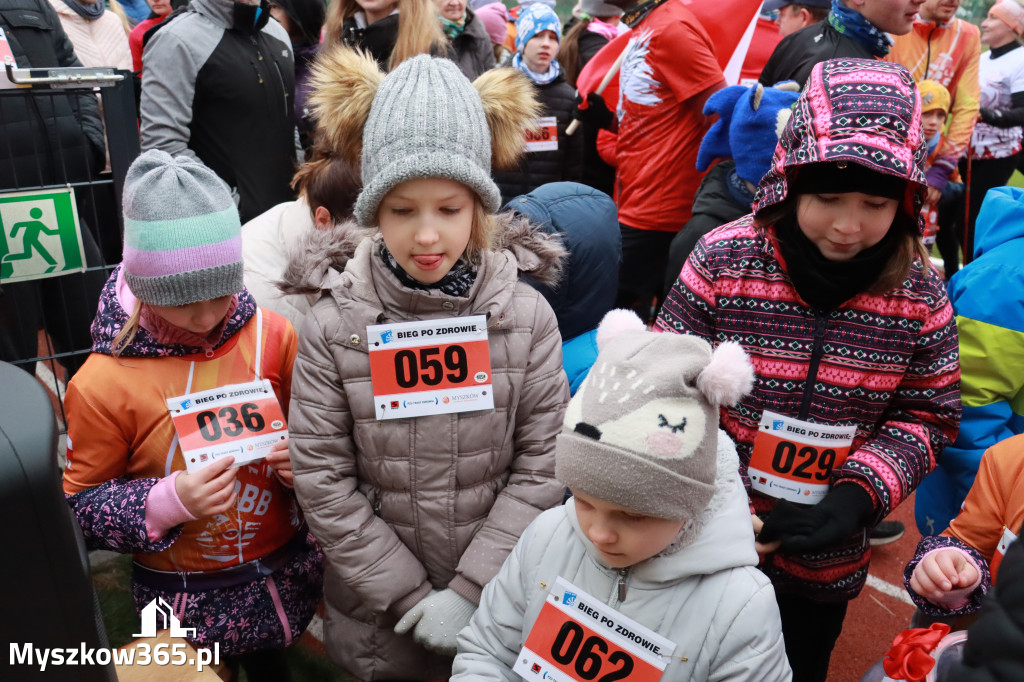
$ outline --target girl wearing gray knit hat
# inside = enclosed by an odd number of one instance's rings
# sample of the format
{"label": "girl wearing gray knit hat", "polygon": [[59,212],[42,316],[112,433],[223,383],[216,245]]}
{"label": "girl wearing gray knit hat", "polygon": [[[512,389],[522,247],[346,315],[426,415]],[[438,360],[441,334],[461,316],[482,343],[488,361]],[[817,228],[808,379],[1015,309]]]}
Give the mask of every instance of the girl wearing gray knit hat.
{"label": "girl wearing gray knit hat", "polygon": [[[496,68],[471,83],[452,61],[421,56],[406,61],[385,77],[367,57],[343,48],[325,52],[314,69],[312,101],[323,137],[336,153],[360,162],[363,186],[353,212],[369,236],[349,237],[326,254],[312,250],[290,266],[290,289],[322,293],[301,329],[290,424],[297,497],[327,558],[325,646],[332,658],[360,679],[447,679],[458,633],[475,611],[483,586],[494,576],[526,524],[561,499],[562,487],[554,480],[554,442],[568,397],[555,315],[539,293],[519,280],[520,272],[554,284],[565,249],[521,219],[495,215],[500,195],[491,176],[492,165],[514,163],[524,144],[523,130],[536,112],[529,82],[514,70]],[[472,340],[450,340],[455,333],[473,334]],[[324,257],[330,264],[327,278],[311,275],[323,272]]]}
{"label": "girl wearing gray knit hat", "polygon": [[231,668],[245,670],[249,679],[288,680],[284,648],[301,635],[313,616],[321,594],[324,557],[302,520],[291,489],[291,472],[285,423],[297,337],[283,317],[259,307],[244,287],[239,215],[227,185],[208,167],[191,158],[153,149],[142,153],[128,169],[123,189],[124,256],[105,285],[92,329],[92,354],[69,383],[65,401],[69,440],[62,488],[91,548],[133,554],[131,590],[143,620],[173,603],[176,620],[196,646],[219,650]]}

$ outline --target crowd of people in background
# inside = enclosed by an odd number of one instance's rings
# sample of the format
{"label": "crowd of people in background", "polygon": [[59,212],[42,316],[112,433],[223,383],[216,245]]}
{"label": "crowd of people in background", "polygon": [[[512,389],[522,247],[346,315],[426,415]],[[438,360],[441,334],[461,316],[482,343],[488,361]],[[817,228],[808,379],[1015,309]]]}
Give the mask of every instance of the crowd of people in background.
{"label": "crowd of people in background", "polygon": [[[866,585],[872,545],[894,541],[906,530],[887,515],[914,494],[921,541],[905,573],[916,628],[930,628],[942,680],[1017,679],[1024,674],[1024,558],[1016,539],[1024,519],[1024,316],[1024,191],[1006,185],[1024,160],[1024,2],[995,0],[980,28],[957,15],[961,0],[767,0],[781,38],[754,83],[729,83],[728,57],[690,3],[674,0],[580,0],[566,18],[547,0],[516,4],[469,0],[0,0],[0,29],[18,67],[114,67],[134,74],[142,153],[127,172],[121,204],[80,206],[86,274],[1,285],[0,360],[33,358],[43,328],[59,351],[90,347],[88,360],[67,359],[67,459],[62,488],[90,546],[133,554],[132,590],[138,607],[163,597],[202,647],[219,643],[231,669],[252,681],[289,679],[284,653],[322,605],[327,654],[361,680],[516,680],[536,625],[573,587],[662,642],[661,679],[825,681],[848,606]],[[0,95],[3,131],[18,130],[0,148],[0,186],[6,189],[87,182],[110,172],[101,94],[51,95],[42,105]],[[381,389],[378,325],[433,325],[448,318],[482,321],[487,407],[409,413]],[[215,389],[259,386],[289,429],[261,460],[186,463],[185,434],[168,410]],[[461,383],[468,367],[447,353],[411,371]],[[907,658],[893,654],[864,679],[910,679]],[[599,63],[617,79],[613,97],[583,86]],[[109,238],[122,213],[123,245]]]}

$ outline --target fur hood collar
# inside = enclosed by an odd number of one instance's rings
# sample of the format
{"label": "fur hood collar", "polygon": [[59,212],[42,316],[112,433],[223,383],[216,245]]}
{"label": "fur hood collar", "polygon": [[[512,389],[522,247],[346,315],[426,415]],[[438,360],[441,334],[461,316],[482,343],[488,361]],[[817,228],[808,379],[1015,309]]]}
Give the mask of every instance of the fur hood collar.
{"label": "fur hood collar", "polygon": [[[350,221],[325,230],[311,229],[294,251],[278,286],[286,294],[318,295],[331,290],[363,241],[376,238],[377,230],[359,228],[355,222]],[[558,237],[544,233],[526,219],[508,212],[497,214],[498,232],[490,252],[509,252],[515,259],[519,273],[553,288],[560,282],[564,263],[568,254]]]}

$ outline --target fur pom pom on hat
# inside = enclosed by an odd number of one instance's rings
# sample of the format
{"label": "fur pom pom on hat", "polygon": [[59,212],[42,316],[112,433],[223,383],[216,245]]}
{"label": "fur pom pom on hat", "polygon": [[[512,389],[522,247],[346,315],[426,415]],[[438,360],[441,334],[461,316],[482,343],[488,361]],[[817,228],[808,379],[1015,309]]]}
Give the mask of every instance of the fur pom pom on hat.
{"label": "fur pom pom on hat", "polygon": [[609,312],[598,328],[598,357],[589,375],[568,405],[563,430],[556,443],[556,479],[572,489],[642,514],[665,519],[688,520],[697,518],[712,498],[715,487],[719,406],[734,404],[753,388],[754,370],[740,345],[728,341],[713,351],[707,342],[695,336],[650,332],[632,312],[617,310]]}
{"label": "fur pom pom on hat", "polygon": [[371,58],[341,44],[320,54],[314,66],[311,81],[313,92],[310,102],[326,143],[338,153],[361,162],[362,189],[353,212],[362,227],[376,226],[379,203],[398,183],[420,178],[444,178],[460,182],[474,191],[487,211],[494,214],[500,206],[500,192],[491,177],[491,169],[512,166],[522,153],[524,142],[523,130],[540,111],[529,80],[514,69],[492,69],[470,83],[451,60],[422,55],[409,59],[385,76]]}

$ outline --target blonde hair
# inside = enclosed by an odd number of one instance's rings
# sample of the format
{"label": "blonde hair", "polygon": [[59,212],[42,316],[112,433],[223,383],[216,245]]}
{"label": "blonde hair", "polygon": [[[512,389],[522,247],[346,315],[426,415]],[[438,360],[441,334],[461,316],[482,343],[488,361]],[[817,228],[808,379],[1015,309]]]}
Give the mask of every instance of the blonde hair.
{"label": "blonde hair", "polygon": [[[422,54],[431,54],[442,56],[447,53],[448,43],[435,16],[436,11],[432,0],[398,0],[398,35],[387,65],[388,71],[392,70],[409,58]],[[343,23],[361,9],[356,0],[333,0],[329,7],[325,24],[324,48],[330,48],[342,42]]]}
{"label": "blonde hair", "polygon": [[497,222],[494,215],[488,212],[484,207],[479,197],[474,194],[474,203],[470,239],[466,249],[466,254],[471,262],[479,263],[482,253],[492,247],[497,227]]}
{"label": "blonde hair", "polygon": [[125,324],[114,338],[111,347],[111,352],[113,356],[117,357],[131,344],[140,326],[141,313],[143,304],[137,300],[134,310]]}

